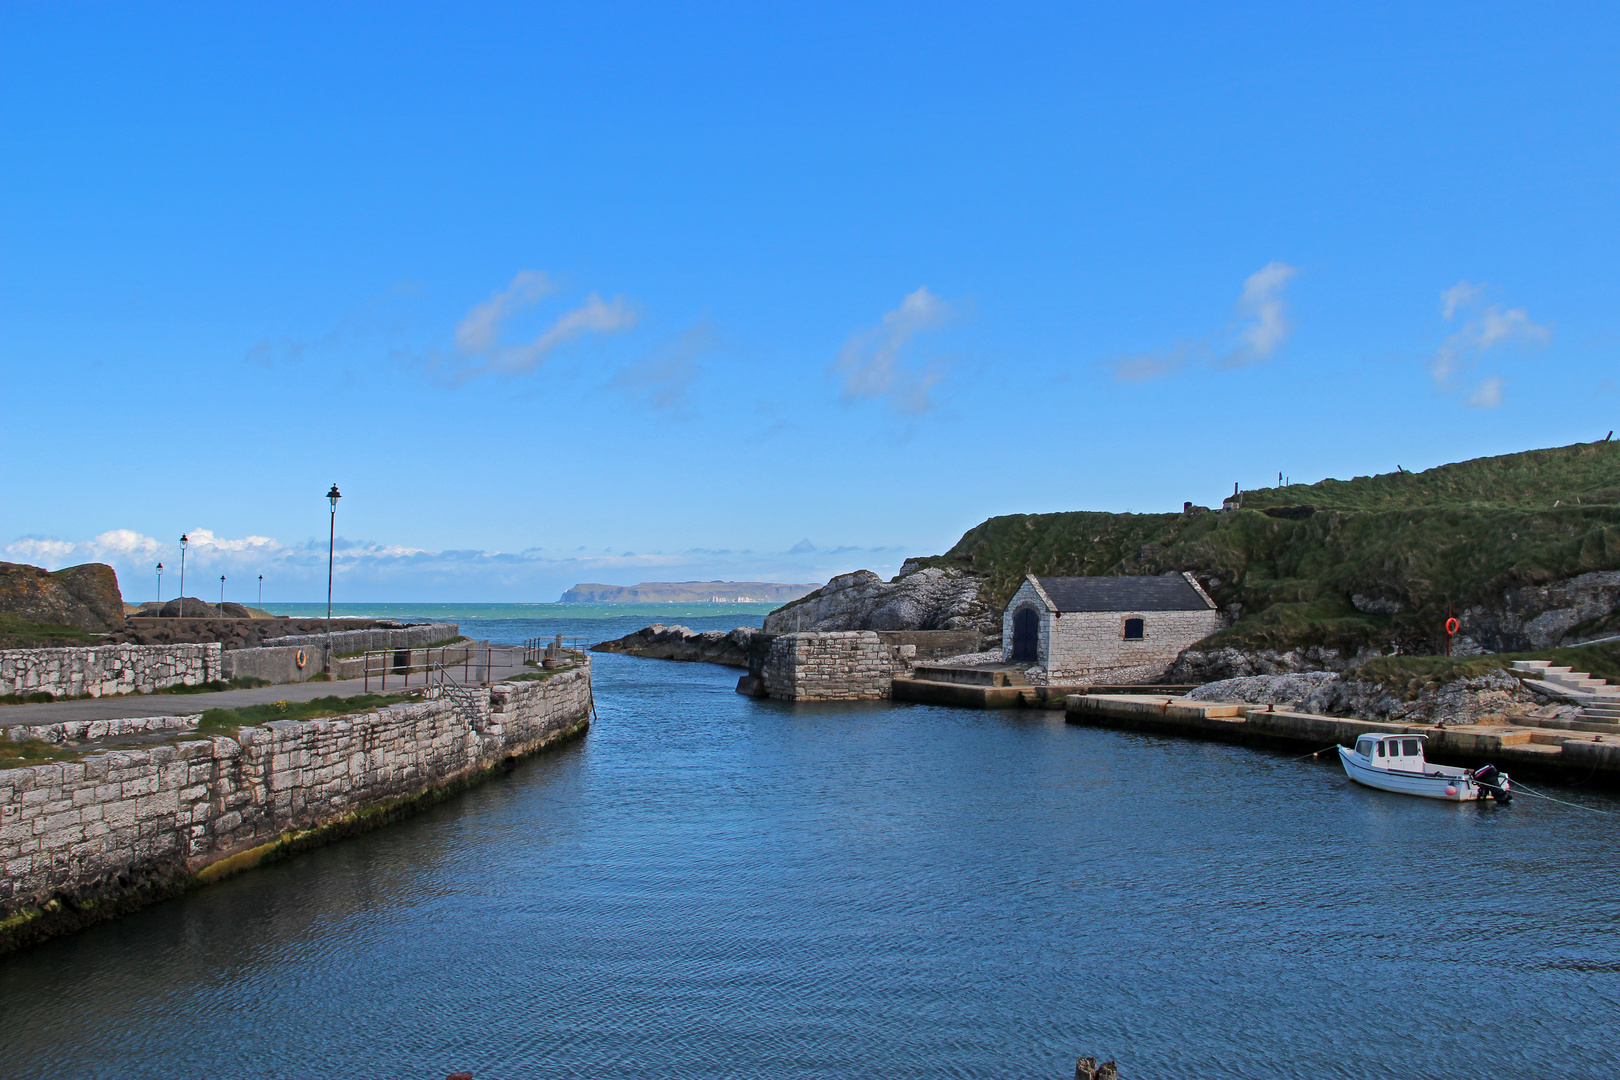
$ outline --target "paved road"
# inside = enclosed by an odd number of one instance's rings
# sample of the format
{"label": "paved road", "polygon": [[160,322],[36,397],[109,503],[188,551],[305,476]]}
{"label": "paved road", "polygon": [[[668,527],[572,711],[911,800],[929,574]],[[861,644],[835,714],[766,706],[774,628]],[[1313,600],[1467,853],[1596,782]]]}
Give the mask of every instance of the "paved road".
{"label": "paved road", "polygon": [[[82,699],[41,704],[0,706],[0,726],[49,724],[68,721],[193,714],[212,708],[232,708],[278,701],[303,702],[330,695],[348,697],[367,692],[366,680],[311,682],[197,694],[162,694]],[[524,671],[522,648],[495,647],[491,653],[493,682]],[[388,693],[408,688],[396,675],[388,677]],[[421,671],[412,674],[409,686],[423,686]],[[372,677],[369,688],[372,693],[380,692],[379,679]],[[462,669],[450,670],[455,681],[462,681]],[[468,681],[478,683],[475,669]]]}

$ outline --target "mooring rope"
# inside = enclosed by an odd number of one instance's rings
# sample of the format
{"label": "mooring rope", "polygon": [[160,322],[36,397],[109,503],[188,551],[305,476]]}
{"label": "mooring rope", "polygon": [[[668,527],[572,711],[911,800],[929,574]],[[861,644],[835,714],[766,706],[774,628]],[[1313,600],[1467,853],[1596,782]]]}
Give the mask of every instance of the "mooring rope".
{"label": "mooring rope", "polygon": [[[1558,804],[1584,810],[1606,816],[1615,816],[1613,812],[1601,810],[1580,804],[1558,799],[1548,795],[1534,791],[1515,781],[1507,791],[1512,795],[1524,794]],[[1501,789],[1494,785],[1479,784],[1479,786],[1495,791]]]}
{"label": "mooring rope", "polygon": [[1339,749],[1340,744],[1336,743],[1310,754],[1302,755],[1294,760],[1303,760],[1307,758],[1316,758],[1323,754],[1333,750]]}

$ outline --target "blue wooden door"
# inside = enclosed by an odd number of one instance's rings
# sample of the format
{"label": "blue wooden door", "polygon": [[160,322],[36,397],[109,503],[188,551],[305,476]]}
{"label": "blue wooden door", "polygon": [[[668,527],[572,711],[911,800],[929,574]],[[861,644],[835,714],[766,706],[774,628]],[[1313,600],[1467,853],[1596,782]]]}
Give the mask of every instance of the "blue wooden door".
{"label": "blue wooden door", "polygon": [[1038,660],[1038,615],[1034,609],[1026,607],[1015,612],[1013,623],[1013,639],[1012,660],[1016,662],[1026,662],[1033,663]]}

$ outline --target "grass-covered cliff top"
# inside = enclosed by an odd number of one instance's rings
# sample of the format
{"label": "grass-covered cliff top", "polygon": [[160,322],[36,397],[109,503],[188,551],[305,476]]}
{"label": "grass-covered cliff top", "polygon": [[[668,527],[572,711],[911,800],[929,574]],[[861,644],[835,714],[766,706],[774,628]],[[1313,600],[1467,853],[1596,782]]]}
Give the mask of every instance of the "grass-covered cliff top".
{"label": "grass-covered cliff top", "polygon": [[1320,644],[1353,650],[1367,644],[1426,652],[1442,649],[1446,606],[1494,605],[1513,586],[1553,582],[1590,571],[1620,569],[1620,443],[1604,442],[1479,459],[1429,470],[1245,492],[1241,511],[1190,515],[1080,512],[995,517],[968,531],[951,550],[922,564],[962,567],[987,578],[983,598],[997,608],[1006,604],[1027,571],[1042,575],[1145,574],[1192,570],[1236,623],[1210,643],[1257,648]]}
{"label": "grass-covered cliff top", "polygon": [[1423,508],[1507,508],[1540,509],[1563,505],[1620,505],[1620,441],[1603,441],[1475,459],[1440,466],[1418,473],[1403,471],[1344,480],[1327,479],[1311,485],[1297,484],[1242,492],[1242,505],[1247,509],[1309,505],[1319,508],[1368,511]]}

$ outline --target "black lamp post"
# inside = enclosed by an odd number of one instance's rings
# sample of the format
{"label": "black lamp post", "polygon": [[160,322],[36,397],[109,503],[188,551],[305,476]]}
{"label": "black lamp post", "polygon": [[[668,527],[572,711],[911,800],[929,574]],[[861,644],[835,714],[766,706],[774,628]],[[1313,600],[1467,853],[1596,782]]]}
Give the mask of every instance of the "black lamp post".
{"label": "black lamp post", "polygon": [[326,668],[330,673],[331,647],[330,643],[334,552],[335,548],[335,510],[341,495],[335,481],[326,496],[330,502],[331,514],[329,537],[329,563],[328,604],[326,622]]}
{"label": "black lamp post", "polygon": [[163,564],[159,561],[156,565],[157,585],[157,601],[161,606],[161,579],[163,571]]}
{"label": "black lamp post", "polygon": [[179,608],[179,616],[184,618],[184,571],[185,553],[189,542],[187,537],[184,533],[180,539],[181,555],[181,561],[180,596],[178,600]]}
{"label": "black lamp post", "polygon": [[220,616],[223,617],[222,607],[223,605],[223,597],[225,586],[226,576],[222,574],[220,578],[221,585],[220,594]]}
{"label": "black lamp post", "polygon": [[262,600],[263,574],[258,574],[258,605],[262,610]]}

